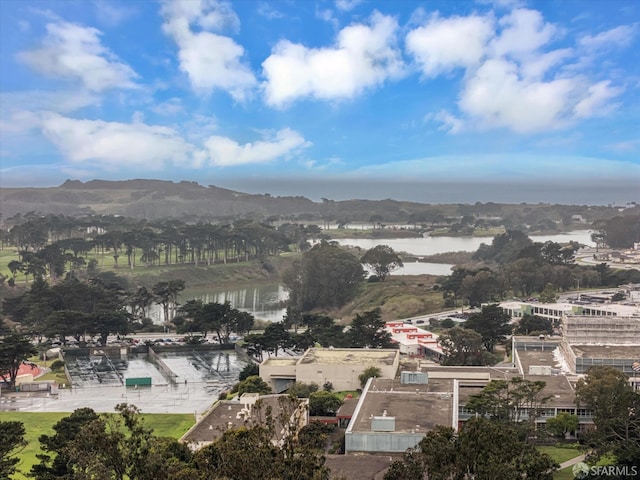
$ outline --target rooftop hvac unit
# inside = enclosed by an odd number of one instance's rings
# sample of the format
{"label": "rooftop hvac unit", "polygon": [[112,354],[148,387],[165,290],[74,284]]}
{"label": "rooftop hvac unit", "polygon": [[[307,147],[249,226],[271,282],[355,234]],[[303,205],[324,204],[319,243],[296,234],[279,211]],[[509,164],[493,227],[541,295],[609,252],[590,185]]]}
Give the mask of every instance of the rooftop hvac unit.
{"label": "rooftop hvac unit", "polygon": [[416,371],[418,372],[406,371],[401,371],[401,384],[420,384],[424,385],[428,384],[428,374],[425,372]]}
{"label": "rooftop hvac unit", "polygon": [[371,421],[371,430],[379,432],[391,432],[395,431],[395,417],[389,416],[374,416]]}

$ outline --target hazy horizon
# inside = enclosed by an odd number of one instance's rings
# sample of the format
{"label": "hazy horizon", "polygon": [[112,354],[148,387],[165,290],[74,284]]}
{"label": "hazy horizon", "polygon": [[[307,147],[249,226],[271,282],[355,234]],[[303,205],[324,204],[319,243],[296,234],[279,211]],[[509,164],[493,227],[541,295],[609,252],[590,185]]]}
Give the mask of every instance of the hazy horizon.
{"label": "hazy horizon", "polygon": [[603,204],[632,201],[634,183],[640,186],[640,61],[640,2],[613,0],[602,2],[527,0],[388,1],[380,0],[319,0],[315,2],[197,0],[59,2],[47,0],[0,1],[0,186],[55,185],[70,180],[146,178],[182,179],[258,192],[340,198],[362,197],[428,201],[492,201]]}
{"label": "hazy horizon", "polygon": [[[243,179],[208,180],[145,178],[140,177],[127,179],[113,179],[97,178],[93,180],[123,181],[140,179],[178,182],[183,181],[193,181],[203,186],[213,186],[250,194],[268,194],[272,196],[302,196],[319,203],[324,199],[339,201],[346,200],[391,200],[433,204],[443,204],[489,202],[517,204],[522,203],[536,204],[541,203],[573,205],[614,205],[623,206],[633,202],[640,203],[640,195],[637,184],[633,181],[626,185],[618,183],[614,184],[605,182],[570,185],[559,183],[534,184],[521,182],[502,183],[494,182],[436,182],[358,181],[339,179],[314,180],[310,179],[265,179],[261,180]],[[57,183],[48,183],[39,185],[27,184],[10,187],[0,185],[0,188],[50,188],[62,185],[62,181]]]}

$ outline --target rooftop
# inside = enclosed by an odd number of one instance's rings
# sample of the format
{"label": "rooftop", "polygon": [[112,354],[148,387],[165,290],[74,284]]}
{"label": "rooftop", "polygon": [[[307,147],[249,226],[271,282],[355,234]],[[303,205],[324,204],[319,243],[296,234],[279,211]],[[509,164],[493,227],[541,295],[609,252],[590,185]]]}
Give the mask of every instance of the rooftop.
{"label": "rooftop", "polygon": [[518,350],[517,354],[520,360],[521,366],[522,364],[523,373],[528,374],[530,366],[547,366],[553,368],[561,368],[560,364],[554,357],[554,350],[534,351],[536,350]]}
{"label": "rooftop", "polygon": [[640,360],[640,345],[570,345],[577,358],[607,358],[611,359],[615,358],[619,359]]}
{"label": "rooftop", "polygon": [[[550,407],[575,406],[575,395],[574,388],[570,381],[570,377],[562,375],[526,375],[525,378],[531,382],[540,381],[545,382],[545,386],[541,394],[541,398],[546,397],[550,397],[546,404]],[[478,393],[482,390],[482,386],[478,382],[461,381],[459,393],[459,404],[465,404],[470,396]],[[491,379],[496,380],[500,379],[507,380],[520,375],[510,374],[506,377],[502,375],[498,376],[492,376]]]}
{"label": "rooftop", "polygon": [[286,358],[280,357],[281,358],[275,357],[270,357],[264,360],[264,364],[279,366],[295,365],[300,359],[300,357],[284,357]]}
{"label": "rooftop", "polygon": [[453,382],[449,380],[431,380],[425,385],[412,384],[408,385],[401,384],[397,381],[375,378],[371,383],[357,416],[352,422],[352,431],[357,432],[371,431],[371,421],[374,416],[382,416],[386,410],[386,416],[395,417],[395,432],[425,432],[432,429],[438,425],[451,425],[452,419],[452,396]]}
{"label": "rooftop", "polygon": [[380,363],[388,365],[392,365],[399,354],[398,350],[392,349],[335,349],[329,348],[325,349],[317,348],[310,348],[304,355],[299,363],[304,364],[314,363],[318,364],[341,365],[353,365],[351,364],[362,365]]}
{"label": "rooftop", "polygon": [[[287,409],[293,413],[295,406],[286,402],[291,398],[287,395],[265,395],[258,398],[251,398],[246,401],[239,400],[227,401],[220,401],[193,427],[180,439],[185,442],[192,442],[200,446],[210,443],[221,437],[226,430],[253,425],[260,424],[267,418],[267,410],[271,407],[273,419],[278,423],[280,413]],[[250,402],[254,402],[252,406],[248,407]],[[276,427],[276,431],[281,430]]]}
{"label": "rooftop", "polygon": [[330,479],[339,478],[356,478],[362,480],[382,480],[392,460],[389,455],[325,455],[325,465],[331,469]]}

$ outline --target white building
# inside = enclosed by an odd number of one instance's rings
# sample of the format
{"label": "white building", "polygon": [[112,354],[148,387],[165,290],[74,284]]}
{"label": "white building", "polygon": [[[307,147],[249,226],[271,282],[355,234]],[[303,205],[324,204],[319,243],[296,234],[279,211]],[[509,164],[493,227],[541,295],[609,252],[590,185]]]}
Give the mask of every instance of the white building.
{"label": "white building", "polygon": [[400,352],[412,356],[430,357],[440,361],[444,355],[438,340],[438,335],[410,324],[406,324],[402,321],[391,321],[386,323],[385,329],[390,333],[394,343],[398,344]]}

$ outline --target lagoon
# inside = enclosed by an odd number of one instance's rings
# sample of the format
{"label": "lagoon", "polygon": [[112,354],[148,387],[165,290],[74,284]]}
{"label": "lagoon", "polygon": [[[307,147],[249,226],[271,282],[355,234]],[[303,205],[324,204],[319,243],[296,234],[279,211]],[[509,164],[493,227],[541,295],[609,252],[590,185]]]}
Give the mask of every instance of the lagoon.
{"label": "lagoon", "polygon": [[[282,285],[274,284],[261,284],[250,287],[228,288],[209,288],[203,287],[187,289],[180,294],[179,301],[183,303],[190,299],[200,299],[205,303],[214,302],[223,303],[228,300],[232,307],[253,314],[256,319],[274,322],[281,321],[286,311],[282,305],[289,295]],[[360,248],[363,252],[378,245],[388,245],[398,252],[404,252],[418,257],[453,251],[476,251],[482,243],[490,244],[493,239],[489,237],[442,237],[386,239],[341,239],[335,240],[342,245],[348,245]],[[407,262],[402,269],[394,271],[392,275],[450,275],[453,265],[449,264],[418,262]],[[591,240],[589,230],[577,230],[565,234],[543,235],[531,235],[530,238],[535,242],[553,241],[560,243],[575,241],[588,246],[595,246]],[[150,316],[156,324],[163,324],[162,308],[155,304],[151,309]]]}

